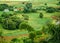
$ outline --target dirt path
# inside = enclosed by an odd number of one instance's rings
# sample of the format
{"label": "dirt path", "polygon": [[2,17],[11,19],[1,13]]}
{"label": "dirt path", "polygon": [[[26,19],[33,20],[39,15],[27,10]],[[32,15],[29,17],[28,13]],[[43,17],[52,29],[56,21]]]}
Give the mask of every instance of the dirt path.
{"label": "dirt path", "polygon": [[27,34],[21,34],[23,35],[11,36],[4,36],[3,38],[8,41],[12,40],[14,38],[20,38],[30,36]]}

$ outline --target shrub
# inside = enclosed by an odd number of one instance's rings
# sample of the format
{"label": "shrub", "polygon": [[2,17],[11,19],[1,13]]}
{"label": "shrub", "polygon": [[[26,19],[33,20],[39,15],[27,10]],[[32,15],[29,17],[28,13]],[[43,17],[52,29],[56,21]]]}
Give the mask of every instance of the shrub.
{"label": "shrub", "polygon": [[27,43],[32,43],[32,40],[28,38],[22,40],[24,41],[22,42]]}
{"label": "shrub", "polygon": [[41,18],[43,18],[43,14],[41,12],[39,16]]}
{"label": "shrub", "polygon": [[29,31],[29,32],[34,30],[31,26],[26,23],[24,23],[22,22],[19,26],[20,29],[24,29]]}
{"label": "shrub", "polygon": [[22,12],[27,13],[31,12],[32,7],[32,3],[26,3],[26,4],[24,8],[24,11]]}
{"label": "shrub", "polygon": [[30,34],[29,32],[29,37],[31,40],[35,40],[34,39],[36,36],[37,35],[33,32],[32,32]]}
{"label": "shrub", "polygon": [[60,11],[60,7],[55,9],[57,10],[56,11],[60,12],[58,11]]}
{"label": "shrub", "polygon": [[0,17],[0,23],[2,23],[3,19],[4,18]]}
{"label": "shrub", "polygon": [[3,23],[3,27],[4,29],[13,30],[18,29],[16,27],[16,23],[11,20],[5,19],[5,21]]}
{"label": "shrub", "polygon": [[13,14],[11,14],[3,12],[3,14],[1,16],[5,18],[10,18],[8,17],[13,16]]}
{"label": "shrub", "polygon": [[19,24],[22,22],[20,18],[14,16],[14,17],[3,19],[2,25],[3,23],[3,28],[10,30],[20,29],[19,28]]}
{"label": "shrub", "polygon": [[11,41],[11,43],[20,43],[20,40],[16,38],[13,38]]}
{"label": "shrub", "polygon": [[51,13],[55,12],[55,8],[49,7],[47,7],[46,10],[47,13]]}
{"label": "shrub", "polygon": [[14,22],[16,22],[16,28],[19,28],[19,24],[23,21],[18,17],[15,16],[11,17],[11,20]]}
{"label": "shrub", "polygon": [[24,19],[25,20],[29,20],[29,16],[25,15],[23,15]]}
{"label": "shrub", "polygon": [[56,4],[59,5],[60,5],[60,1]]}
{"label": "shrub", "polygon": [[9,6],[8,9],[11,11],[13,11],[13,6]]}
{"label": "shrub", "polygon": [[36,31],[36,35],[41,35],[43,33],[40,31]]}
{"label": "shrub", "polygon": [[8,8],[8,5],[6,4],[0,4],[0,11],[4,11],[3,10]]}
{"label": "shrub", "polygon": [[37,12],[37,10],[36,9],[32,9],[31,12]]}
{"label": "shrub", "polygon": [[[59,43],[60,42],[59,40],[60,40],[60,37],[59,37],[60,36],[60,32],[59,31],[60,31],[59,27],[60,28],[60,25],[55,25],[55,24],[52,24],[50,23],[49,25],[47,25],[47,30],[46,30],[48,34],[50,34],[51,35],[51,37],[49,37],[49,39],[47,40],[48,41],[48,43],[52,42],[51,43]],[[45,28],[44,28],[45,29]],[[48,31],[47,30],[48,30]]]}

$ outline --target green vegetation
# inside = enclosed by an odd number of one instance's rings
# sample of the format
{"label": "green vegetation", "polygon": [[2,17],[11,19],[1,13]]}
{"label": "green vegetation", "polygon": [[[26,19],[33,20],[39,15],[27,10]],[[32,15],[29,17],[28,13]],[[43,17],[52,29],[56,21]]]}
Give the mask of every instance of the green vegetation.
{"label": "green vegetation", "polygon": [[[60,4],[60,2],[54,3],[56,2],[52,3],[54,2],[49,3],[51,2],[43,2],[45,3],[37,2],[19,2],[19,3],[12,5],[14,4],[11,5],[7,4],[3,3],[5,4],[0,4],[0,42],[3,43],[60,43],[60,8],[58,4]],[[50,5],[51,4],[53,5]]]}

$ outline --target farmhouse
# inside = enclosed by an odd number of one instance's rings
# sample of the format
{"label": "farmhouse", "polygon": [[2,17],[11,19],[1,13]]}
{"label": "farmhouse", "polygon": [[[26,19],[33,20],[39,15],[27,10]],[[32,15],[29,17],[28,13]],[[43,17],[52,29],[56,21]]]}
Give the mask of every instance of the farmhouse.
{"label": "farmhouse", "polygon": [[9,12],[9,9],[4,9],[4,12]]}

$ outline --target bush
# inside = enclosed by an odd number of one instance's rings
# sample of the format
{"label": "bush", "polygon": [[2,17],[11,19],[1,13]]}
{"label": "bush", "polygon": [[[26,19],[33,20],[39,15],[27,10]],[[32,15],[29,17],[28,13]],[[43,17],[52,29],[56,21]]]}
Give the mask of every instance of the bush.
{"label": "bush", "polygon": [[13,38],[11,41],[11,43],[20,43],[20,40],[16,38]]}
{"label": "bush", "polygon": [[29,31],[29,32],[34,30],[31,26],[26,23],[24,23],[22,22],[19,26],[20,29],[24,29]]}
{"label": "bush", "polygon": [[2,13],[1,17],[8,18],[11,16],[13,16],[13,14],[11,14],[3,12],[3,15]]}
{"label": "bush", "polygon": [[31,40],[35,40],[34,39],[36,36],[37,35],[33,32],[32,32],[30,34],[29,32],[29,37]]}
{"label": "bush", "polygon": [[27,13],[31,12],[32,7],[32,3],[26,3],[26,4],[24,8],[24,11],[22,12]]}
{"label": "bush", "polygon": [[3,18],[1,16],[0,18],[0,23],[4,22],[3,21]]}
{"label": "bush", "polygon": [[56,9],[51,7],[47,7],[46,10],[47,13],[51,13],[55,12]]}
{"label": "bush", "polygon": [[43,18],[43,14],[41,12],[39,16],[41,18]]}
{"label": "bush", "polygon": [[25,20],[29,20],[29,16],[25,15],[23,15],[24,19]]}
{"label": "bush", "polygon": [[10,18],[13,20],[11,21],[16,22],[16,28],[19,28],[19,24],[21,24],[22,20],[18,17],[14,16]]}
{"label": "bush", "polygon": [[48,25],[49,33],[53,34],[52,35],[52,36],[48,41],[48,42],[55,43],[60,43],[59,39],[60,41],[60,25],[50,24]]}
{"label": "bush", "polygon": [[4,19],[3,23],[2,21],[3,24],[3,28],[10,30],[20,29],[19,28],[19,24],[22,22],[20,18],[14,17],[10,17],[12,18],[7,19],[9,18]]}
{"label": "bush", "polygon": [[59,5],[60,5],[60,1],[56,4]]}
{"label": "bush", "polygon": [[27,24],[22,22],[19,26],[20,29],[27,29]]}
{"label": "bush", "polygon": [[60,11],[60,7],[55,9],[57,10],[56,11],[60,12],[58,11]]}
{"label": "bush", "polygon": [[5,21],[3,23],[3,27],[4,29],[13,30],[18,29],[16,27],[16,23],[11,20],[5,19]]}
{"label": "bush", "polygon": [[8,8],[8,5],[6,4],[0,4],[0,11],[4,11],[3,10]]}
{"label": "bush", "polygon": [[32,40],[28,38],[22,40],[24,41],[22,42],[27,43],[32,43]]}
{"label": "bush", "polygon": [[32,9],[31,12],[37,12],[37,10],[36,9]]}
{"label": "bush", "polygon": [[9,6],[8,9],[11,11],[13,11],[13,6]]}
{"label": "bush", "polygon": [[40,31],[36,31],[36,35],[42,35],[42,32]]}

